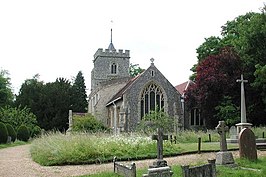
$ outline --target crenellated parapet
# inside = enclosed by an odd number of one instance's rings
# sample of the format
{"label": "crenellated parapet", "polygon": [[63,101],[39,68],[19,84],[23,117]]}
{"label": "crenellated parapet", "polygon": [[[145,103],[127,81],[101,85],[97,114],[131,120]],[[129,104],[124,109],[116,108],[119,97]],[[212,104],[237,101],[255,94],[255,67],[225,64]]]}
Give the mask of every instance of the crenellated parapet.
{"label": "crenellated parapet", "polygon": [[121,49],[117,50],[119,51],[115,50],[111,50],[107,49],[103,50],[102,48],[99,48],[94,55],[94,58],[93,63],[97,58],[102,57],[108,57],[123,58],[130,58],[130,52],[129,50],[125,50],[125,51]]}

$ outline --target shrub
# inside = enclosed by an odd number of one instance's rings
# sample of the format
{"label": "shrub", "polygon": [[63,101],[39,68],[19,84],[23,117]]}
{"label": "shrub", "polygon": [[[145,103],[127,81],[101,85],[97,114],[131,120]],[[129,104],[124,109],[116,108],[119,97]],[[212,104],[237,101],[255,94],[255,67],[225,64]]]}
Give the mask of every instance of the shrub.
{"label": "shrub", "polygon": [[32,130],[31,133],[31,137],[38,137],[41,133],[42,130],[41,129],[39,126],[35,126]]}
{"label": "shrub", "polygon": [[93,116],[90,114],[85,115],[87,116],[74,116],[73,129],[75,131],[82,131],[95,132],[103,130],[107,130],[106,129],[103,124],[99,121]]}
{"label": "shrub", "polygon": [[6,143],[7,141],[8,136],[8,132],[5,124],[1,122],[0,123],[0,144]]}
{"label": "shrub", "polygon": [[30,133],[28,129],[25,125],[21,125],[18,129],[17,134],[17,139],[23,141],[28,141],[30,137]]}
{"label": "shrub", "polygon": [[6,127],[8,132],[8,137],[9,135],[11,137],[11,141],[14,142],[16,140],[17,136],[17,135],[13,127],[11,126],[13,125],[7,124],[6,123]]}
{"label": "shrub", "polygon": [[30,108],[24,107],[24,108],[20,106],[18,107],[5,106],[5,107],[0,108],[0,121],[6,123],[8,123],[13,126],[13,127],[16,131],[22,125],[27,125],[28,128],[31,129],[37,124],[37,118],[31,111],[30,113]]}

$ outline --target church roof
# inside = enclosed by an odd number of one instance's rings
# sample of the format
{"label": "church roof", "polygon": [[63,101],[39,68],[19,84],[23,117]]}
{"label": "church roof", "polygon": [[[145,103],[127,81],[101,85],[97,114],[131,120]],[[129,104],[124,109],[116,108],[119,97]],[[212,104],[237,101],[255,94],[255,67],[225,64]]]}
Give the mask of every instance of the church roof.
{"label": "church roof", "polygon": [[108,47],[109,51],[112,51],[116,50],[112,42],[111,42]]}
{"label": "church roof", "polygon": [[134,82],[135,81],[140,77],[141,74],[142,76],[142,73],[139,74],[135,77],[130,80],[118,93],[114,95],[112,99],[109,101],[107,101],[109,102],[105,105],[108,106],[114,102],[120,100],[125,92]]}
{"label": "church roof", "polygon": [[188,81],[187,81],[183,83],[176,86],[175,87],[178,92],[183,96],[184,96],[185,91],[186,91],[190,84],[194,84],[194,82],[190,80]]}

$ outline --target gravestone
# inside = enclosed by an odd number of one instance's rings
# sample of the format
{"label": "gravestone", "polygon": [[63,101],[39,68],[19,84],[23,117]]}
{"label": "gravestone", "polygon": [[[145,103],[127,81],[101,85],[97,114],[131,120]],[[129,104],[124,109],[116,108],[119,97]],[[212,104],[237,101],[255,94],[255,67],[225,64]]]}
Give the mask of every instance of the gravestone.
{"label": "gravestone", "polygon": [[230,139],[238,139],[237,130],[235,126],[231,126],[229,130]]}
{"label": "gravestone", "polygon": [[256,160],[257,158],[257,152],[255,136],[251,129],[247,128],[243,128],[245,129],[242,129],[239,135],[239,154],[240,158],[246,158],[250,160]]}
{"label": "gravestone", "polygon": [[122,176],[127,177],[136,177],[136,164],[134,163],[129,164],[131,165],[124,164],[117,162],[117,158],[115,156],[113,160],[114,166],[114,173],[115,173]]}
{"label": "gravestone", "polygon": [[150,168],[148,169],[148,173],[143,175],[142,177],[171,177],[173,174],[173,172],[172,172],[170,167],[168,166],[164,166],[166,167]]}
{"label": "gravestone", "polygon": [[183,175],[183,177],[216,177],[216,170],[215,159],[209,159],[207,164],[202,165],[193,167],[190,168],[189,165],[181,166]]}
{"label": "gravestone", "polygon": [[143,177],[170,177],[174,174],[173,173],[168,165],[167,167],[167,161],[163,160],[163,140],[168,140],[168,136],[163,134],[162,128],[158,128],[157,131],[158,134],[152,136],[152,139],[157,141],[157,159],[153,164],[153,165],[149,167],[148,172],[148,173],[143,175]]}
{"label": "gravestone", "polygon": [[228,132],[228,127],[226,126],[224,121],[219,121],[219,123],[217,127],[216,128],[217,131],[220,136],[220,152],[216,153],[216,164],[221,165],[234,164],[234,161],[232,153],[227,151],[226,133],[227,130]]}
{"label": "gravestone", "polygon": [[230,137],[231,138],[227,139],[227,143],[238,143],[238,134],[236,126],[231,126],[229,130],[229,133]]}

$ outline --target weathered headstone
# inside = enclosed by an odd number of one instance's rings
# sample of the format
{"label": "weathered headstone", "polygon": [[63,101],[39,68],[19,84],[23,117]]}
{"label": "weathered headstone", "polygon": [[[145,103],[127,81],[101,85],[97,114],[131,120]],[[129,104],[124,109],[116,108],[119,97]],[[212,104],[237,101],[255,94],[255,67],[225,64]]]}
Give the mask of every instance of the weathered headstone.
{"label": "weathered headstone", "polygon": [[127,177],[136,177],[136,164],[134,163],[132,163],[129,165],[124,164],[120,163],[117,162],[117,158],[115,156],[113,160],[114,166],[114,173],[116,173],[122,176]]}
{"label": "weathered headstone", "polygon": [[190,168],[189,165],[181,166],[183,175],[183,177],[216,177],[216,170],[215,159],[209,159],[207,164],[202,165],[193,167]]}
{"label": "weathered headstone", "polygon": [[228,127],[226,126],[224,121],[219,121],[219,123],[217,127],[216,128],[217,131],[220,136],[220,152],[216,153],[216,164],[223,165],[230,164],[234,164],[234,161],[232,153],[227,151],[226,135],[226,131],[228,131]]}
{"label": "weathered headstone", "polygon": [[256,160],[257,158],[257,152],[255,136],[251,129],[247,128],[245,128],[241,130],[239,137],[239,154],[240,158],[246,158],[250,160]]}
{"label": "weathered headstone", "polygon": [[235,126],[231,126],[229,130],[229,134],[231,139],[238,139],[237,130]]}
{"label": "weathered headstone", "polygon": [[148,173],[143,175],[142,177],[171,177],[173,174],[173,172],[172,172],[170,167],[168,166],[164,166],[166,167],[150,168],[148,169]]}

